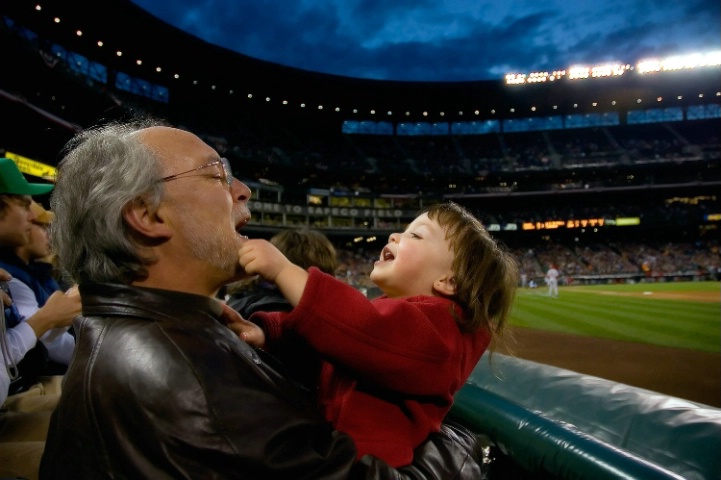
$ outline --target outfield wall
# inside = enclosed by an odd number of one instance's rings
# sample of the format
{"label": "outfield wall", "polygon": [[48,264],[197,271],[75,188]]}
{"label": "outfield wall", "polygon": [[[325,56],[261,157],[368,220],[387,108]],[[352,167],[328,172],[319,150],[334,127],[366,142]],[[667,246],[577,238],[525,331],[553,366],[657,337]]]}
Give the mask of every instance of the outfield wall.
{"label": "outfield wall", "polygon": [[[664,274],[654,274],[648,275],[642,272],[634,273],[605,274],[564,276],[560,278],[560,285],[590,285],[603,284],[626,283],[657,283],[683,281],[718,281],[720,274],[716,273],[709,273],[705,271],[686,271]],[[529,279],[536,282],[537,287],[545,286],[545,277],[539,276]]]}

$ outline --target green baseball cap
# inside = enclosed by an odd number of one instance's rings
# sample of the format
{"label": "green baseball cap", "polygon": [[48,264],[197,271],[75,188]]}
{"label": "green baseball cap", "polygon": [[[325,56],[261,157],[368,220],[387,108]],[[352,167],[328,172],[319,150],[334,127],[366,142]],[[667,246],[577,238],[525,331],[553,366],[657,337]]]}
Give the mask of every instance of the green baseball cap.
{"label": "green baseball cap", "polygon": [[54,184],[29,183],[20,171],[13,160],[6,158],[0,158],[0,194],[23,195],[40,195],[48,193],[54,188]]}

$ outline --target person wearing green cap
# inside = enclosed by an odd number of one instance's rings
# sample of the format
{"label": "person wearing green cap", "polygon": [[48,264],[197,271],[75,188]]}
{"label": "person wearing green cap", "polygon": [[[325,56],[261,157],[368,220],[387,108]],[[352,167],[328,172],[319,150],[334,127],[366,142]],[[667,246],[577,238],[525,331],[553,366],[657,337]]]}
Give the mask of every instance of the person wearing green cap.
{"label": "person wearing green cap", "polygon": [[8,158],[0,158],[0,194],[5,195],[10,195],[31,196],[47,194],[53,189],[54,184],[38,183],[29,183],[19,169],[14,161]]}
{"label": "person wearing green cap", "polygon": [[[20,314],[13,304],[11,298],[3,298],[4,327],[6,328],[3,355],[6,365],[9,365],[13,373],[9,376],[13,380],[9,393],[16,393],[29,388],[36,381],[36,377],[45,373],[39,370],[33,375],[29,375],[30,371],[23,372],[23,364],[20,369],[21,376],[13,367],[22,362],[30,350],[39,349],[41,356],[43,348],[37,341],[52,328],[70,326],[73,317],[80,312],[79,299],[68,299],[59,291],[52,300],[48,299],[48,308],[39,310],[26,318]],[[51,184],[29,183],[12,160],[0,157],[0,265],[6,278],[9,257],[14,257],[14,249],[29,243],[33,222],[37,218],[32,209],[32,195],[48,194],[55,186]]]}
{"label": "person wearing green cap", "polygon": [[[41,366],[47,353],[39,339],[53,328],[68,326],[80,311],[79,295],[67,296],[61,292],[54,293],[47,301],[45,306],[27,318],[21,316],[7,293],[3,291],[0,295],[0,315],[0,362],[0,405],[4,405],[0,418],[0,477],[19,476],[31,478],[36,475],[49,419],[50,412],[57,402],[59,390],[53,391],[50,386],[58,387],[57,377],[49,383],[39,383],[36,375],[44,373],[29,366],[39,359]],[[52,184],[29,183],[12,160],[0,157],[0,259],[5,252],[29,243],[32,224],[37,215],[31,210],[32,195],[43,195],[54,189]],[[0,282],[7,283],[13,278],[5,269],[0,268]],[[38,373],[30,375],[34,369]]]}

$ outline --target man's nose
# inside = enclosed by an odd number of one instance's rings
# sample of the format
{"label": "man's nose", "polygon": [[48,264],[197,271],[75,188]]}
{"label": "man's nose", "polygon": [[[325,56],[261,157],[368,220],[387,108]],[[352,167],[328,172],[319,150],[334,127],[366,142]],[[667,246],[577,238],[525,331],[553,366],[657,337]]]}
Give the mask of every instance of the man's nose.
{"label": "man's nose", "polygon": [[234,179],[232,184],[232,188],[231,190],[234,200],[236,200],[240,203],[246,203],[251,197],[252,193],[248,186],[236,179]]}

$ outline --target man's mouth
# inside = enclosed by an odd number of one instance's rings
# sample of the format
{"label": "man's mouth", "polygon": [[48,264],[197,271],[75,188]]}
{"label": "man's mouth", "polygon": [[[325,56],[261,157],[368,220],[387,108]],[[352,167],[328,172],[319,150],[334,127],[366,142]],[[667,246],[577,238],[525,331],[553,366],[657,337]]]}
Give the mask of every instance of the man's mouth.
{"label": "man's mouth", "polygon": [[240,230],[249,222],[250,218],[250,214],[242,216],[237,222],[236,220],[235,228],[236,232],[240,233]]}

